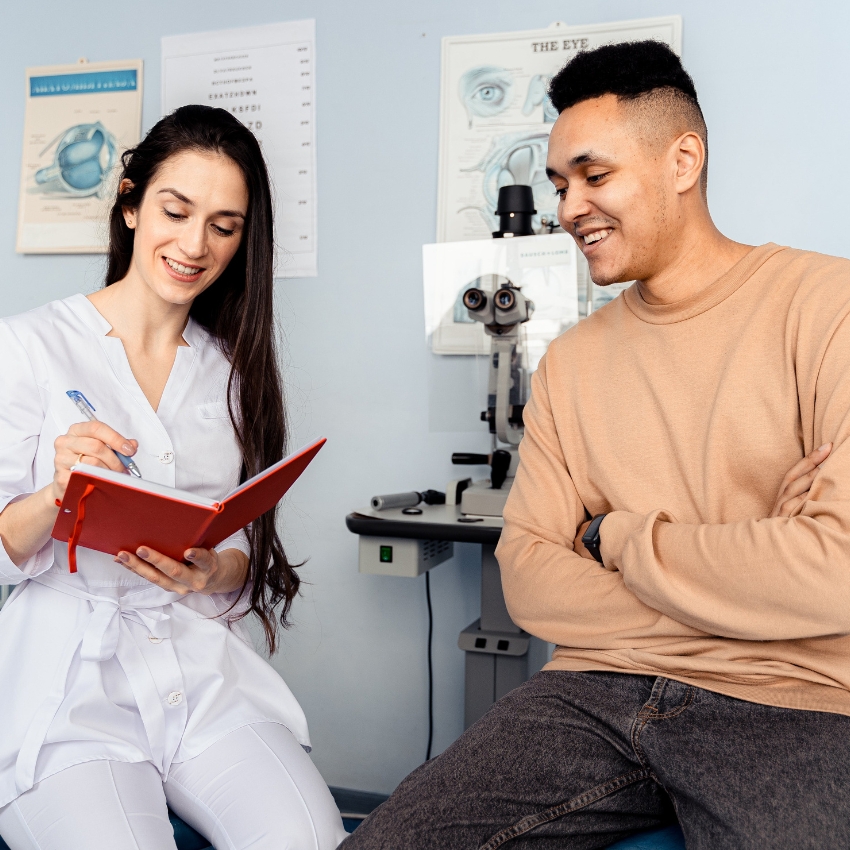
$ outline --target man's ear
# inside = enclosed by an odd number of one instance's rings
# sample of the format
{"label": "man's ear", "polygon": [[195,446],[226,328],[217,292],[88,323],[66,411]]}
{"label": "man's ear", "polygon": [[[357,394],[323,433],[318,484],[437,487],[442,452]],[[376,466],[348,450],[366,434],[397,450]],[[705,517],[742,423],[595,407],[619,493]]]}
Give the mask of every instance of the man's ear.
{"label": "man's ear", "polygon": [[[135,229],[136,225],[136,209],[125,205],[122,209],[125,222],[128,228]],[[129,179],[125,178],[119,183],[118,194],[119,197],[128,193],[134,188],[134,184]]]}
{"label": "man's ear", "polygon": [[696,132],[687,132],[674,141],[672,148],[675,164],[675,189],[680,194],[684,194],[699,182],[706,158],[705,147],[702,140]]}

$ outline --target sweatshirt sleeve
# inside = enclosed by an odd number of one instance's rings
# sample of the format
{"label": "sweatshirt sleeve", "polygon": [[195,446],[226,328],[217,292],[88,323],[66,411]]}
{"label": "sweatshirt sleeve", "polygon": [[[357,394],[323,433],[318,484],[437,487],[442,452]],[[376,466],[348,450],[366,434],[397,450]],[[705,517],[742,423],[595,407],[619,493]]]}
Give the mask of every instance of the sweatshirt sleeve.
{"label": "sweatshirt sleeve", "polygon": [[599,563],[576,554],[573,549],[576,532],[585,519],[585,510],[576,491],[558,438],[549,403],[544,359],[532,379],[532,397],[524,412],[525,434],[520,446],[521,462],[504,511],[505,524],[497,550],[506,602],[513,621],[530,633],[552,643],[578,648],[612,649],[674,637],[699,636],[701,632],[671,619],[641,600],[627,587],[622,573],[606,570]]}
{"label": "sweatshirt sleeve", "polygon": [[649,606],[681,622],[715,635],[746,640],[779,640],[850,634],[850,367],[850,319],[844,318],[820,349],[821,355],[796,362],[805,453],[827,442],[834,442],[831,454],[822,465],[811,487],[809,498],[793,517],[754,519],[725,524],[683,524],[662,509],[644,516],[616,510],[601,525],[602,553],[607,568],[621,572],[626,587]]}

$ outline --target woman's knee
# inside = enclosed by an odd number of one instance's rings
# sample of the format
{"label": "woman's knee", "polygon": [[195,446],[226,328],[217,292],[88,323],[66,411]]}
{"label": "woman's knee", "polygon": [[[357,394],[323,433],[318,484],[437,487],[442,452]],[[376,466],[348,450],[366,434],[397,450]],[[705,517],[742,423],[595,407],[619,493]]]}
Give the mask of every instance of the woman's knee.
{"label": "woman's knee", "polygon": [[173,810],[211,840],[218,847],[238,850],[246,846],[256,850],[290,848],[294,850],[333,850],[345,836],[339,812],[325,783],[310,759],[287,729],[276,724],[265,723],[236,730],[195,758],[174,766],[165,787],[166,795]]}

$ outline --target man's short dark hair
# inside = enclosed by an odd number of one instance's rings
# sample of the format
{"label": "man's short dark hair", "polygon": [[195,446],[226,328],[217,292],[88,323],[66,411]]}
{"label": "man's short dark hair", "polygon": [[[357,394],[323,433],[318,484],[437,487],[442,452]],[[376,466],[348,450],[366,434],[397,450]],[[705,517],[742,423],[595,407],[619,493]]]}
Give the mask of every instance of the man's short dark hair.
{"label": "man's short dark hair", "polygon": [[[692,78],[685,70],[678,56],[665,44],[652,40],[605,45],[593,50],[580,52],[553,77],[549,89],[549,98],[559,113],[579,103],[607,95],[615,95],[621,101],[632,104],[642,113],[652,113],[651,123],[659,132],[665,125],[675,132],[691,130],[699,134],[707,150],[707,129]],[[707,159],[701,180],[704,193],[707,180]]]}
{"label": "man's short dark hair", "polygon": [[655,89],[668,88],[679,90],[698,106],[697,94],[691,77],[684,69],[678,56],[666,45],[657,41],[643,41],[605,45],[590,51],[579,52],[550,82],[549,96],[558,113],[580,102],[612,93],[622,99],[634,99]]}

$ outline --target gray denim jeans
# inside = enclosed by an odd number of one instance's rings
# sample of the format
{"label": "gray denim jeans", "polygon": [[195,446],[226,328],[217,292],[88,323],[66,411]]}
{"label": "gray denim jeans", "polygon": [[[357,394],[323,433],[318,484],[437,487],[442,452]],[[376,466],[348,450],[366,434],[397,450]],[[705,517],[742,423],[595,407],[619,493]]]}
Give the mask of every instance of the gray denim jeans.
{"label": "gray denim jeans", "polygon": [[390,798],[341,844],[341,850],[532,850],[588,850],[606,847],[630,834],[680,821],[689,850],[830,850],[850,847],[850,716],[777,708],[749,703],[660,677],[602,673],[550,672],[541,672],[501,700],[447,750],[409,774]]}

